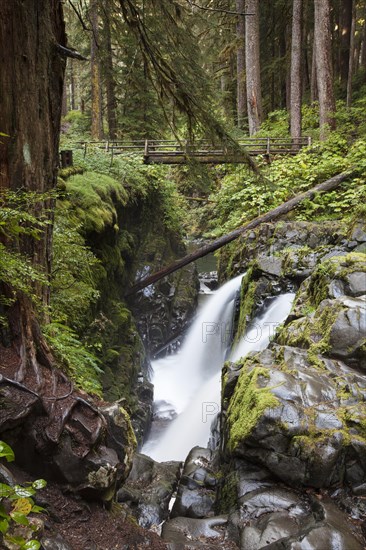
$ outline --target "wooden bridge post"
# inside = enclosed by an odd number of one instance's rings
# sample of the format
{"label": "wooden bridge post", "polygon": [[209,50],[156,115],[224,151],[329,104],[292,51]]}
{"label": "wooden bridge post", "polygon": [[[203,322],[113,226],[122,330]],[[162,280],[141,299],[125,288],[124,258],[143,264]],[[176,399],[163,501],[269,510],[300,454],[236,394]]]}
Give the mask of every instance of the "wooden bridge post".
{"label": "wooden bridge post", "polygon": [[271,138],[267,137],[267,144],[266,153],[268,156],[269,158],[270,154],[270,139]]}

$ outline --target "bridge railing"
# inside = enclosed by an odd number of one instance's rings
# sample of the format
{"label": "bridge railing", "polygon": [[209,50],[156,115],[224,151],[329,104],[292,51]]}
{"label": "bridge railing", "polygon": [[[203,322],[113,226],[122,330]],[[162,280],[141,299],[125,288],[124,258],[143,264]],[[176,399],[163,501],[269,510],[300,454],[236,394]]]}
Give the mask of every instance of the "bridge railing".
{"label": "bridge railing", "polygon": [[[127,153],[142,153],[144,157],[145,162],[153,161],[158,159],[180,157],[184,156],[222,158],[229,157],[240,156],[240,151],[231,144],[213,143],[208,140],[198,140],[194,142],[186,141],[152,139],[150,140],[115,140],[93,141],[80,141],[76,143],[76,146],[84,150],[84,156],[90,151],[94,149],[99,149],[111,154],[112,156]],[[297,153],[301,148],[311,145],[311,137],[302,137],[295,139],[288,138],[256,137],[252,138],[248,137],[237,141],[239,146],[245,148],[246,152],[254,156],[260,155],[293,154]]]}

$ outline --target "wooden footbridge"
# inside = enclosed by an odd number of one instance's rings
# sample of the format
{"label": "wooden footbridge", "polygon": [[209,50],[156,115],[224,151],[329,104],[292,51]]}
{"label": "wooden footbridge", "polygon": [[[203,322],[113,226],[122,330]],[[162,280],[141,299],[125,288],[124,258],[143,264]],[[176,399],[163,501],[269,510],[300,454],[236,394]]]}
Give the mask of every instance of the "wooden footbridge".
{"label": "wooden footbridge", "polygon": [[78,142],[77,146],[83,149],[85,156],[94,149],[101,149],[113,156],[132,153],[142,155],[145,164],[166,164],[171,165],[188,163],[192,161],[206,164],[245,163],[248,154],[252,156],[263,156],[269,159],[274,156],[281,155],[293,155],[298,153],[303,147],[311,145],[311,137],[303,137],[295,139],[285,138],[255,138],[242,139],[237,142],[240,147],[218,145],[213,144],[207,140],[202,140],[194,142],[182,142],[171,140],[154,140],[88,141]]}

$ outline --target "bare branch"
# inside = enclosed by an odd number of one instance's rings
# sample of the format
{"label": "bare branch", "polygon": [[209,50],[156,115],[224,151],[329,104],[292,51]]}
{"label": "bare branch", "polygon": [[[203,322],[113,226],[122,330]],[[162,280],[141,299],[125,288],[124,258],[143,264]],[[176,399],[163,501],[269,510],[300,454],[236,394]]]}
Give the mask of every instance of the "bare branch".
{"label": "bare branch", "polygon": [[57,48],[60,54],[65,57],[73,58],[84,61],[88,61],[88,59],[75,50],[67,48],[64,47],[59,44],[57,44]]}
{"label": "bare branch", "polygon": [[70,4],[73,10],[77,16],[81,25],[84,31],[91,32],[91,29],[87,27],[84,21],[81,13],[73,3],[72,0],[69,0],[69,4]]}
{"label": "bare branch", "polygon": [[218,8],[214,8],[201,6],[191,0],[187,0],[190,5],[199,9],[206,11],[217,12],[232,15],[239,16],[237,15],[244,16],[253,16],[256,14],[252,13],[248,13],[232,11]]}

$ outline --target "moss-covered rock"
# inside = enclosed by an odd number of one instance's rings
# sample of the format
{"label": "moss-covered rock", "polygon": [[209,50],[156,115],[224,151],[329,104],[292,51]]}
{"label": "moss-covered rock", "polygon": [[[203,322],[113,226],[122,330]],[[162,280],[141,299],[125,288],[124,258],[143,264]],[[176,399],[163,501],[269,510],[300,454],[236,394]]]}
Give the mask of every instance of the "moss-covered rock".
{"label": "moss-covered rock", "polygon": [[248,357],[244,362],[233,395],[227,408],[227,418],[224,430],[226,448],[230,455],[256,461],[266,466],[269,470],[286,483],[308,485],[316,487],[334,485],[345,481],[354,487],[362,482],[359,472],[366,467],[366,441],[365,437],[366,415],[366,382],[361,375],[351,373],[344,363],[319,356],[319,365],[313,366],[305,350],[275,345],[271,349]]}

